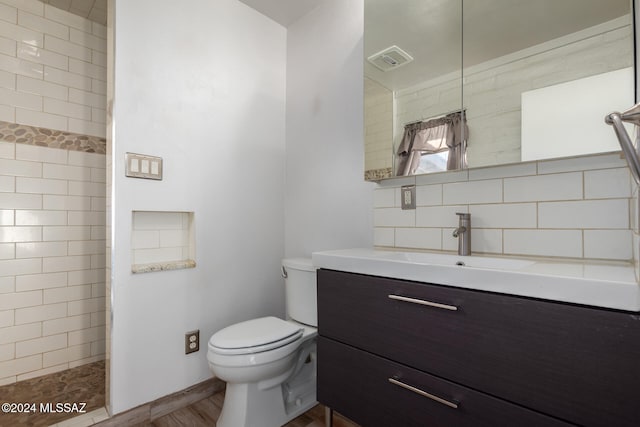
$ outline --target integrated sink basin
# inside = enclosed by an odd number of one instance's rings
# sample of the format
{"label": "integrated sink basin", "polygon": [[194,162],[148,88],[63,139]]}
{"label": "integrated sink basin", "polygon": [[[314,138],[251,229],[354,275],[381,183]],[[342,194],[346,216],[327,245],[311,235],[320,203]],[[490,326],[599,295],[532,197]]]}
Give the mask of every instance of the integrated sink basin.
{"label": "integrated sink basin", "polygon": [[384,259],[417,264],[432,265],[453,266],[505,270],[520,269],[534,264],[534,261],[519,259],[489,257],[467,256],[462,256],[450,254],[423,253],[415,252],[404,252],[378,251],[375,255]]}
{"label": "integrated sink basin", "polygon": [[453,254],[367,249],[358,248],[315,252],[311,256],[316,267],[347,272],[399,279],[550,300],[630,311],[640,312],[640,291],[632,264],[621,262],[595,262],[572,260],[536,260],[519,258],[472,256],[461,256]]}

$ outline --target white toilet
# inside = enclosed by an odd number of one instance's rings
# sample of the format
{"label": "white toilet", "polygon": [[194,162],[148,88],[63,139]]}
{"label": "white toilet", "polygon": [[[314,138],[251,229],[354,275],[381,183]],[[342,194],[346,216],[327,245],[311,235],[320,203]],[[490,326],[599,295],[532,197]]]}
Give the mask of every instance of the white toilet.
{"label": "white toilet", "polygon": [[214,374],[227,383],[224,405],[216,427],[276,427],[282,425],[316,405],[316,353],[317,317],[316,274],[311,259],[283,259],[283,274],[285,280],[287,320],[271,317],[254,319],[232,325],[217,332],[209,340],[207,358]]}

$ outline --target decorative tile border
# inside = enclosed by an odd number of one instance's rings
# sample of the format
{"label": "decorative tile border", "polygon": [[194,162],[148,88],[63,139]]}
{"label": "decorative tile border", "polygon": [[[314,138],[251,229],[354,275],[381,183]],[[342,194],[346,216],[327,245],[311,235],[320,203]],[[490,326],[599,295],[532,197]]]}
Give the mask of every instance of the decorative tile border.
{"label": "decorative tile border", "polygon": [[39,146],[91,153],[106,154],[106,140],[103,138],[92,136],[73,133],[69,132],[0,121],[0,141],[12,142]]}
{"label": "decorative tile border", "polygon": [[382,179],[391,178],[392,176],[392,168],[387,168],[378,169],[370,170],[365,170],[364,177],[366,181],[378,181]]}

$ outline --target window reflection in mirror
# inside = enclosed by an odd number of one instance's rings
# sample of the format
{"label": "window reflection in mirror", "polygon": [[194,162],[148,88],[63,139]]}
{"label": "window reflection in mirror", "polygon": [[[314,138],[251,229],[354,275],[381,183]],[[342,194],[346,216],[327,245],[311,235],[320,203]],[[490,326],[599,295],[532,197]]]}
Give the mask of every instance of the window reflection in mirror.
{"label": "window reflection in mirror", "polygon": [[[384,71],[365,59],[365,177],[370,180],[398,175],[398,152],[406,124],[439,117],[449,112],[465,109],[469,129],[466,156],[469,168],[533,160],[619,150],[614,134],[603,122],[604,115],[615,110],[624,110],[633,104],[633,45],[630,0],[463,0],[457,1],[423,0],[365,0],[365,58],[396,45],[414,59],[395,69]],[[415,168],[414,174],[432,172],[438,168]],[[376,88],[376,103],[371,99],[371,86]],[[376,149],[369,149],[374,139]]]}

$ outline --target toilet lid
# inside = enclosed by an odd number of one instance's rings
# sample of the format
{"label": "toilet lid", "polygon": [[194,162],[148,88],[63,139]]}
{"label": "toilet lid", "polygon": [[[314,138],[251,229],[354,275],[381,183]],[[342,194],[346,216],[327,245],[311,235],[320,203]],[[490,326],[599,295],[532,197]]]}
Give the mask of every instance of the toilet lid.
{"label": "toilet lid", "polygon": [[235,324],[221,330],[213,335],[208,343],[218,352],[222,354],[244,354],[262,352],[277,348],[292,342],[301,338],[303,333],[303,329],[281,319],[274,317],[264,317]]}

